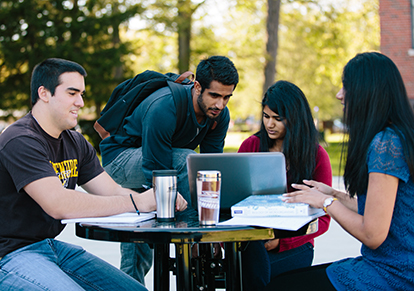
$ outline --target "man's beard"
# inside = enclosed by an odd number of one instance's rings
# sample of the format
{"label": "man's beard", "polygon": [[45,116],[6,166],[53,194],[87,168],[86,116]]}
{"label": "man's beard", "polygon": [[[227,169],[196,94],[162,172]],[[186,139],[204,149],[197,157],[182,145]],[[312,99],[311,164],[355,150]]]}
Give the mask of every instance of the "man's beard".
{"label": "man's beard", "polygon": [[217,110],[221,112],[221,110],[217,108],[207,108],[203,101],[202,95],[200,92],[200,94],[197,98],[197,103],[200,109],[204,115],[205,116],[210,119],[213,120],[217,119],[218,118],[220,114],[215,117],[208,116],[207,113],[209,109],[212,110]]}

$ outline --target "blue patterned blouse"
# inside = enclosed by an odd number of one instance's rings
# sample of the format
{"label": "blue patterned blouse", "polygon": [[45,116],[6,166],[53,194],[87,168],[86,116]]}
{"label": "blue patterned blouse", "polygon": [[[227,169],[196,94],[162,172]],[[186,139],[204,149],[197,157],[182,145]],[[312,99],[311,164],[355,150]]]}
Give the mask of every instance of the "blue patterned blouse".
{"label": "blue patterned blouse", "polygon": [[[361,256],[342,260],[334,263],[327,268],[328,277],[337,290],[370,290],[374,291],[385,290],[414,290],[414,185],[404,155],[400,139],[393,129],[388,128],[377,134],[370,145],[367,156],[368,172],[381,173],[397,177],[399,181],[396,200],[389,233],[386,239],[381,246],[374,250],[362,245],[361,250]],[[365,207],[366,195],[358,195],[358,212],[363,216]]]}

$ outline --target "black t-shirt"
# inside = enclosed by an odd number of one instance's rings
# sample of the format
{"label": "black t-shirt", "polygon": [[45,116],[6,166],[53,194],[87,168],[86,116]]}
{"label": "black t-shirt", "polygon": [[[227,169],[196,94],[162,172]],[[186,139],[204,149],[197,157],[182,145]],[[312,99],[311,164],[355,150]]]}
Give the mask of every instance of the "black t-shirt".
{"label": "black t-shirt", "polygon": [[[0,240],[0,257],[20,248],[47,238],[55,238],[64,228],[60,221],[53,218],[47,214],[43,210],[22,188],[28,184],[39,179],[57,175],[65,188],[75,189],[76,185],[82,185],[104,172],[94,149],[81,134],[75,131],[67,130],[63,132],[58,139],[49,136],[38,124],[30,113],[6,129],[0,136]],[[51,197],[54,193],[48,193]]]}

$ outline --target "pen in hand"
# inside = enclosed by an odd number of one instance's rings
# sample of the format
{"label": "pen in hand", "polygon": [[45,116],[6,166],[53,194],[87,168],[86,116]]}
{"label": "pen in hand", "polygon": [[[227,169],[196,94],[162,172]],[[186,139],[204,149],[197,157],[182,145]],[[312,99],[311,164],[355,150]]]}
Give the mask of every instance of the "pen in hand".
{"label": "pen in hand", "polygon": [[134,201],[133,196],[134,195],[130,194],[130,197],[133,205],[135,209],[137,214],[140,215],[140,213]]}

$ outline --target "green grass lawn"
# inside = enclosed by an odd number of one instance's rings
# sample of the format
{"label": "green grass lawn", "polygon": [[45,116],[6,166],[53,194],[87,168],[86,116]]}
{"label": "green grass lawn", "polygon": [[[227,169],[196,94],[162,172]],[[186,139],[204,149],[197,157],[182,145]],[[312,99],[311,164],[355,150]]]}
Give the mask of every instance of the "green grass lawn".
{"label": "green grass lawn", "polygon": [[322,144],[322,145],[328,153],[328,154],[330,158],[333,175],[334,176],[343,176],[344,164],[343,160],[341,166],[341,170],[340,167],[340,162],[342,147],[342,143],[336,142],[330,142],[332,143],[327,143],[327,145]]}
{"label": "green grass lawn", "polygon": [[[342,134],[330,134],[325,137],[326,142],[321,142],[321,144],[325,149],[327,151],[330,158],[333,174],[333,176],[343,176],[343,171],[344,164],[342,161],[342,169],[340,170],[339,166],[341,154],[342,146],[342,141],[343,137]],[[245,132],[228,132],[225,143],[224,152],[237,152],[237,151],[244,139],[245,139],[253,133]]]}

